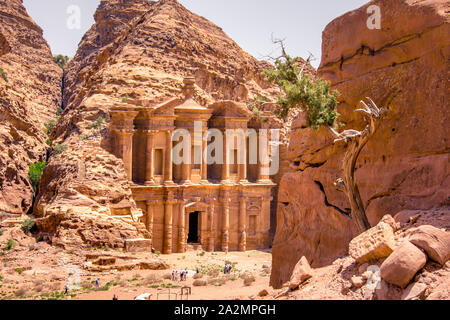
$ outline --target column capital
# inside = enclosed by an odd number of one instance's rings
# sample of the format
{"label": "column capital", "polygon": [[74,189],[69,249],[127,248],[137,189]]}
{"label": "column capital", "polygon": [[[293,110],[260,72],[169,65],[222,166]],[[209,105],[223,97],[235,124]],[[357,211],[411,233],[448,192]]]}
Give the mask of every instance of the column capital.
{"label": "column capital", "polygon": [[131,128],[114,128],[114,131],[119,134],[124,136],[129,135],[130,135],[134,134],[135,130]]}
{"label": "column capital", "polygon": [[243,196],[242,195],[239,199],[240,202],[242,203],[246,203],[248,200],[248,198]]}
{"label": "column capital", "polygon": [[154,135],[160,132],[158,131],[160,130],[148,129],[142,129],[142,132],[146,134],[147,135]]}
{"label": "column capital", "polygon": [[178,203],[180,201],[178,200],[172,199],[168,199],[164,201],[164,203],[170,205],[174,205]]}

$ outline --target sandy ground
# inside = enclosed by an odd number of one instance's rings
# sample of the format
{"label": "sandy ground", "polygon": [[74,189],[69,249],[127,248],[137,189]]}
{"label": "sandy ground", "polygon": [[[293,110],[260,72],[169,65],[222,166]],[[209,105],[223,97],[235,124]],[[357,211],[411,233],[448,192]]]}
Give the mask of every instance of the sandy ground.
{"label": "sandy ground", "polygon": [[[267,271],[271,264],[271,252],[255,251],[244,252],[234,252],[226,254],[221,252],[210,253],[188,252],[184,254],[172,254],[159,256],[171,266],[171,270],[161,271],[129,271],[106,275],[100,277],[100,284],[115,280],[120,284],[107,291],[92,291],[78,295],[75,299],[98,300],[111,300],[115,294],[121,300],[133,299],[140,294],[147,293],[153,294],[151,300],[173,300],[177,299],[202,300],[230,300],[238,298],[246,298],[256,294],[263,289],[268,287],[270,275]],[[186,281],[173,281],[165,279],[161,281],[164,275],[171,274],[172,270],[180,270],[185,269],[190,271]],[[216,280],[216,282],[203,287],[193,286],[193,276],[196,272],[197,266],[202,276],[201,280],[210,282]],[[252,274],[256,280],[250,286],[246,286],[242,278],[243,274]],[[230,275],[223,275],[223,268],[226,262],[232,263],[234,267]],[[191,295],[180,296],[181,289],[177,287],[191,286]],[[167,288],[173,285],[177,288]],[[126,278],[127,285],[123,285]]]}
{"label": "sandy ground", "polygon": [[[41,300],[54,299],[99,300],[111,300],[115,294],[120,300],[133,299],[137,296],[146,293],[152,294],[152,300],[172,300],[176,299],[205,300],[246,298],[257,295],[259,291],[269,287],[270,270],[272,257],[270,251],[231,252],[226,254],[222,252],[211,253],[199,251],[193,251],[182,254],[160,255],[159,258],[165,261],[170,265],[170,269],[157,271],[149,270],[141,270],[97,272],[87,271],[81,267],[85,262],[84,254],[86,250],[72,251],[53,247],[43,242],[35,243],[30,242],[25,245],[20,245],[10,250],[2,249],[0,269],[0,300],[21,299],[36,299]],[[190,271],[186,281],[171,281],[170,276],[172,270],[186,269]],[[193,286],[193,277],[198,267],[202,276],[201,280],[206,280],[207,286]],[[224,275],[223,270],[225,263],[230,263],[234,266],[230,275]],[[191,295],[181,297],[180,292],[183,286],[191,287]],[[255,281],[248,285],[244,285],[244,277],[253,277]],[[68,294],[64,293],[66,283],[70,283],[70,289]],[[99,279],[99,288],[95,283],[95,279]]]}

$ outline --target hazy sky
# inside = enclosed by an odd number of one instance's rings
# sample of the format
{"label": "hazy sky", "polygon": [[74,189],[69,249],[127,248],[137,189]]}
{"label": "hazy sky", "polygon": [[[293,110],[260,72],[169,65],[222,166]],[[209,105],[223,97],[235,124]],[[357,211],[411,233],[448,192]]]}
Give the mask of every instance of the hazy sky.
{"label": "hazy sky", "polygon": [[[275,48],[271,41],[271,34],[278,38],[285,38],[289,53],[298,56],[307,57],[309,50],[318,59],[312,63],[317,67],[320,62],[321,52],[321,34],[326,25],[332,20],[350,10],[355,9],[365,4],[369,0],[224,0],[179,0],[180,3],[193,12],[205,17],[219,26],[246,51],[259,59],[273,52]],[[94,22],[93,15],[100,0],[23,0],[24,4],[29,14],[44,29],[44,36],[49,43],[54,54],[61,54],[73,56],[83,35]],[[75,11],[70,11],[74,5],[80,9],[80,29],[69,19]]]}

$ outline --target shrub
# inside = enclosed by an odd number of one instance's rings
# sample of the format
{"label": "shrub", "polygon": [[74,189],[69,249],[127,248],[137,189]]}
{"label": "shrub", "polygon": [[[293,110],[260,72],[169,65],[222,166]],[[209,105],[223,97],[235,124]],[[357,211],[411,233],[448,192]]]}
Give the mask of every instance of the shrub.
{"label": "shrub", "polygon": [[85,140],[89,139],[90,137],[90,135],[88,134],[84,134],[80,136],[80,139],[84,141]]}
{"label": "shrub", "polygon": [[3,230],[0,229],[0,236],[4,235],[3,234]]}
{"label": "shrub", "polygon": [[37,191],[38,187],[38,183],[47,164],[46,162],[36,162],[29,167],[29,171],[28,175],[32,185],[35,191]]}
{"label": "shrub", "polygon": [[7,76],[3,69],[1,67],[0,69],[0,74],[6,83],[7,82],[8,82]]}
{"label": "shrub", "polygon": [[6,250],[10,250],[14,248],[16,246],[16,242],[12,239],[9,239],[6,244]]}
{"label": "shrub", "polygon": [[129,97],[126,93],[126,95],[122,97],[121,102],[123,103],[127,103],[127,101],[129,98]]}
{"label": "shrub", "polygon": [[50,122],[44,124],[44,125],[46,129],[46,134],[49,136],[51,133],[54,127],[56,126],[57,122],[56,120],[53,120],[49,121]]}
{"label": "shrub", "polygon": [[59,107],[56,112],[56,114],[58,117],[62,115],[61,114],[63,113],[63,111],[62,107]]}
{"label": "shrub", "polygon": [[32,230],[35,225],[35,221],[32,219],[28,219],[24,221],[23,222],[21,228],[24,233],[28,233]]}
{"label": "shrub", "polygon": [[68,147],[67,146],[67,145],[62,144],[58,144],[53,148],[52,155],[55,156],[59,155],[66,151]]}
{"label": "shrub", "polygon": [[267,80],[279,86],[282,92],[278,98],[278,107],[273,111],[276,115],[285,120],[287,119],[289,112],[292,108],[299,108],[306,113],[307,123],[308,126],[316,129],[323,125],[332,127],[337,125],[337,119],[339,115],[337,111],[337,99],[339,96],[339,91],[330,92],[330,82],[317,78],[317,80],[312,80],[310,76],[301,74],[300,68],[298,66],[299,58],[293,58],[286,54],[283,47],[283,56],[275,60],[275,69],[268,69],[263,71],[262,76]]}
{"label": "shrub", "polygon": [[98,117],[96,121],[90,124],[89,127],[93,129],[97,129],[100,128],[103,123],[104,123],[105,119],[105,118],[101,116],[99,117]]}
{"label": "shrub", "polygon": [[64,70],[64,69],[66,65],[69,60],[69,58],[70,57],[59,54],[53,56],[53,60],[60,68]]}
{"label": "shrub", "polygon": [[244,279],[244,285],[247,286],[251,286],[253,283],[254,282],[256,281],[254,277],[248,277]]}

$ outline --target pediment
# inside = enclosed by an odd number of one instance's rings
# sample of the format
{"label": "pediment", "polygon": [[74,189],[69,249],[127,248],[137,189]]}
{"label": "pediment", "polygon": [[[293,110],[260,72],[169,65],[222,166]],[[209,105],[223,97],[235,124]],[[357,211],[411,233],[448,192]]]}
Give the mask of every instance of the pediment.
{"label": "pediment", "polygon": [[251,111],[247,107],[245,104],[229,100],[225,101],[219,101],[212,104],[208,107],[213,110],[213,117],[239,118],[250,119],[253,115]]}

